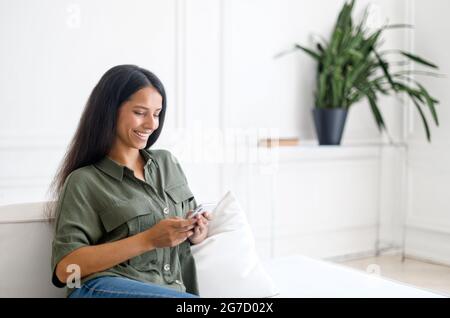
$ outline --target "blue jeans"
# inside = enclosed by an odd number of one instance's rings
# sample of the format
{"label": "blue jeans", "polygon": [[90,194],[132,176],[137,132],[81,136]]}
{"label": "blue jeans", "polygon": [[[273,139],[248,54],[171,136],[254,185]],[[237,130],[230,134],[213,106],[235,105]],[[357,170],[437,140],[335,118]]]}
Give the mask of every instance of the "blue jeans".
{"label": "blue jeans", "polygon": [[90,280],[83,284],[80,288],[77,288],[67,297],[72,298],[197,298],[197,295],[181,292],[170,288],[161,286],[156,284],[146,283],[126,278],[109,276],[104,276]]}

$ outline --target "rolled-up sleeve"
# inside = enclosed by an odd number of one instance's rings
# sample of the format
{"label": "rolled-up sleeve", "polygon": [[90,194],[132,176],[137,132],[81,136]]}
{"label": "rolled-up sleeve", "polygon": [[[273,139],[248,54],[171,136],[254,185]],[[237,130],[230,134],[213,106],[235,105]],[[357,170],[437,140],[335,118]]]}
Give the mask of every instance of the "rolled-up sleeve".
{"label": "rolled-up sleeve", "polygon": [[57,204],[56,219],[54,238],[52,244],[52,259],[51,263],[53,276],[53,284],[58,287],[64,287],[65,284],[61,283],[56,277],[55,272],[57,264],[67,255],[77,249],[85,246],[94,245],[101,237],[103,232],[103,228],[98,214],[95,209],[94,198],[92,191],[89,191],[86,180],[82,180],[82,176],[71,174],[66,180]]}

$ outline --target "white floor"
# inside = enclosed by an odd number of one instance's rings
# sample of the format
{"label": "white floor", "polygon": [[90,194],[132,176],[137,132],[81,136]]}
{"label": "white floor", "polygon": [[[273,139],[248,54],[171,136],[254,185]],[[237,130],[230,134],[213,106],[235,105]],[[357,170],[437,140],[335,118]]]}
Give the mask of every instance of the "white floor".
{"label": "white floor", "polygon": [[404,262],[401,261],[401,256],[393,255],[384,255],[377,257],[372,257],[349,261],[339,262],[342,264],[357,269],[378,274],[385,277],[436,292],[445,295],[450,296],[450,267],[426,262],[409,258],[406,258]]}

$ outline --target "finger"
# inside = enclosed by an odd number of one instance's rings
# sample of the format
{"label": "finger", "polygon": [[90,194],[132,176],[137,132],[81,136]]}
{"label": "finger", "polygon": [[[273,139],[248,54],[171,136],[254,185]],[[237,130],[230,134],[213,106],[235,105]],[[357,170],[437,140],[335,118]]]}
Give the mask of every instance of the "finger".
{"label": "finger", "polygon": [[190,237],[194,234],[194,231],[192,230],[190,231],[184,232],[179,234],[179,240],[183,241]]}
{"label": "finger", "polygon": [[203,225],[199,225],[196,229],[198,228],[198,230],[199,234],[203,233],[206,229],[207,228]]}
{"label": "finger", "polygon": [[186,232],[191,230],[195,228],[195,225],[189,225],[191,226],[184,227],[178,230],[180,232]]}
{"label": "finger", "polygon": [[184,226],[176,226],[175,229],[177,232],[184,232],[188,231],[192,229],[196,226],[198,225],[195,223],[192,224],[188,224]]}
{"label": "finger", "polygon": [[204,226],[207,227],[209,223],[209,219],[205,218],[202,220]]}
{"label": "finger", "polygon": [[187,227],[196,223],[198,221],[195,218],[193,219],[185,219],[177,220],[176,227],[180,229]]}
{"label": "finger", "polygon": [[206,212],[203,214],[204,218],[205,218],[210,221],[211,219],[212,221],[212,216],[210,212]]}
{"label": "finger", "polygon": [[202,222],[205,226],[206,225],[210,222],[207,222],[210,220],[206,217],[202,217]]}
{"label": "finger", "polygon": [[188,218],[193,212],[193,210],[189,210],[186,214],[186,218]]}

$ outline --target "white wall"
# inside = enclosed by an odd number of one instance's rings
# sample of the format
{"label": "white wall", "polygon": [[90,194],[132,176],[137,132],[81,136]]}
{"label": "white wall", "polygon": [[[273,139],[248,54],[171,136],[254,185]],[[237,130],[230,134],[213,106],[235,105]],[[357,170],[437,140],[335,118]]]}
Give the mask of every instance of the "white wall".
{"label": "white wall", "polygon": [[[153,70],[160,76],[167,87],[169,96],[175,96],[177,72],[176,37],[176,10],[175,1],[129,1],[125,7],[122,1],[71,1],[49,0],[40,1],[24,0],[1,0],[0,5],[0,37],[1,41],[0,60],[0,83],[1,89],[0,106],[3,114],[0,118],[0,202],[7,203],[36,200],[41,200],[51,177],[76,127],[88,95],[102,74],[109,68],[117,64],[134,63]],[[167,122],[168,129],[175,126],[176,118],[170,115]],[[174,97],[170,105],[174,115],[177,103]]]}
{"label": "white wall", "polygon": [[[0,5],[0,37],[3,48],[0,52],[0,106],[4,115],[0,119],[0,204],[42,200],[49,181],[74,131],[85,102],[93,86],[107,69],[116,64],[133,63],[152,70],[161,77],[168,91],[169,107],[163,136],[156,146],[167,148],[177,154],[184,166],[191,186],[199,201],[217,200],[227,189],[235,190],[246,209],[258,239],[260,252],[266,257],[296,253],[325,257],[373,251],[378,240],[387,246],[398,243],[398,225],[392,215],[401,208],[398,204],[397,149],[382,149],[365,143],[381,141],[368,106],[363,102],[351,110],[344,136],[344,144],[360,143],[364,145],[333,148],[300,147],[265,153],[248,146],[258,137],[273,135],[300,137],[303,144],[315,139],[311,116],[314,86],[314,61],[299,53],[275,61],[272,56],[296,42],[310,45],[312,32],[328,37],[343,1],[255,0],[187,0],[119,1],[1,0]],[[373,1],[382,23],[388,16],[391,23],[407,22],[408,1]],[[381,101],[391,134],[401,140],[403,109],[399,100],[391,98]],[[386,47],[404,48],[408,43],[402,31],[386,33]],[[370,2],[365,0],[358,3],[357,13]],[[381,236],[376,233],[376,225],[382,221]],[[225,161],[220,152],[230,154]],[[200,150],[198,157],[191,150]]]}
{"label": "white wall", "polygon": [[[448,167],[450,160],[450,145],[448,138],[450,131],[450,111],[448,107],[450,100],[449,85],[450,64],[447,53],[450,48],[450,44],[445,35],[450,32],[450,23],[448,19],[448,12],[450,12],[450,2],[443,0],[428,1],[422,0],[415,0],[414,14],[416,27],[414,39],[414,47],[417,54],[423,56],[439,65],[441,74],[446,74],[447,78],[437,78],[417,77],[441,102],[437,109],[440,121],[440,128],[432,127],[432,144],[427,143],[423,137],[423,127],[415,109],[411,109],[411,115],[409,119],[409,145],[408,176],[409,182],[408,195],[408,230],[406,240],[406,253],[419,256],[439,262],[450,264],[450,199],[448,192],[450,185],[450,171]],[[427,117],[431,120],[431,116],[426,112]]]}

